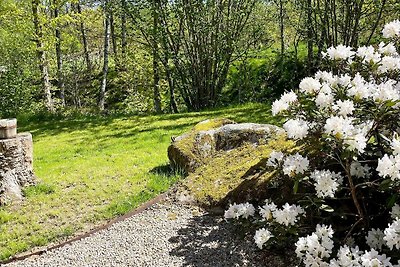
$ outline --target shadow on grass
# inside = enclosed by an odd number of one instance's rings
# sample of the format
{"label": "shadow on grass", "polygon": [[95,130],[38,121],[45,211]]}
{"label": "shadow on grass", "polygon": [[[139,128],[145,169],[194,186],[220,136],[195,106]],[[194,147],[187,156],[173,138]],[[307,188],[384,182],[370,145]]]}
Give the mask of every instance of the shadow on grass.
{"label": "shadow on grass", "polygon": [[[148,115],[120,116],[108,116],[110,117],[98,116],[60,119],[40,120],[25,118],[19,122],[19,131],[29,131],[33,133],[35,137],[47,135],[56,135],[60,133],[88,130],[95,136],[100,132],[102,126],[108,127],[115,123],[115,131],[118,132],[132,129],[131,135],[141,132],[157,129],[174,130],[179,130],[197,123],[207,118],[224,117],[240,122],[271,123],[270,106],[268,105],[253,104],[235,107],[218,109],[199,112],[182,113],[176,114]],[[176,121],[179,120],[185,120],[185,121],[166,126],[157,126],[156,123],[160,123],[164,121]],[[117,124],[116,121],[130,121],[122,125]],[[122,134],[117,132],[115,137],[126,137]]]}

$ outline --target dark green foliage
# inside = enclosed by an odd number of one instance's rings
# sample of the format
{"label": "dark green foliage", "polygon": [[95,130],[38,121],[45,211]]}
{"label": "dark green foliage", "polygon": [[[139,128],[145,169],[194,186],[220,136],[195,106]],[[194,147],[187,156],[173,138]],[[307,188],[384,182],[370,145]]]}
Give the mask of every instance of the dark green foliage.
{"label": "dark green foliage", "polygon": [[272,54],[269,58],[267,55],[265,59],[255,58],[249,59],[237,64],[230,69],[229,82],[225,89],[222,103],[231,103],[260,102],[270,102],[277,98],[285,91],[293,90],[307,74],[304,57],[298,57],[292,52],[288,52],[282,55],[278,54]]}
{"label": "dark green foliage", "polygon": [[9,68],[5,67],[4,70],[0,70],[0,117],[14,117],[21,112],[25,112],[29,111],[33,109],[34,99],[34,94],[36,91],[36,86],[32,84],[31,76],[20,69],[16,68]]}

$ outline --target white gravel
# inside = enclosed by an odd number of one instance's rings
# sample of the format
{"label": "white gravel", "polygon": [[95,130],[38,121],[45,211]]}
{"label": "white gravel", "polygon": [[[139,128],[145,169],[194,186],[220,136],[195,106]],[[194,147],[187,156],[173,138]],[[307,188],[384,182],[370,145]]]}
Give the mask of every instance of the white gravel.
{"label": "white gravel", "polygon": [[241,266],[281,266],[266,258],[257,249],[250,237],[242,239],[235,226],[222,220],[221,216],[211,216],[193,206],[186,206],[176,203],[166,202],[153,205],[144,211],[95,234],[86,238],[38,256],[31,257],[22,261],[14,262],[3,266],[11,267],[24,266],[40,267],[45,266],[51,267],[86,266],[133,266],[137,267],[190,266],[206,267]]}

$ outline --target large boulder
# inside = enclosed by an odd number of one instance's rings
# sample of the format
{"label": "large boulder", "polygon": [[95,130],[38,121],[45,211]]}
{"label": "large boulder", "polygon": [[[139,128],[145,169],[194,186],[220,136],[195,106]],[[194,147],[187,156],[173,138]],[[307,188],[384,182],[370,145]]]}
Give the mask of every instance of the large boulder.
{"label": "large boulder", "polygon": [[[277,197],[284,197],[291,192],[286,192],[292,185],[282,179],[271,179],[277,175],[266,168],[266,162],[272,150],[288,151],[294,147],[294,143],[287,140],[284,130],[277,126],[266,124],[243,123],[239,124],[231,123],[223,119],[217,120],[209,120],[196,125],[190,132],[176,138],[172,143],[169,149],[169,157],[172,164],[188,172],[188,176],[183,183],[184,192],[192,197],[201,205],[206,207],[217,206],[224,206],[229,203],[240,202],[248,200],[262,199],[273,193]],[[204,129],[199,130],[200,126],[208,123],[220,126],[209,129]],[[285,184],[284,189],[281,184]]]}

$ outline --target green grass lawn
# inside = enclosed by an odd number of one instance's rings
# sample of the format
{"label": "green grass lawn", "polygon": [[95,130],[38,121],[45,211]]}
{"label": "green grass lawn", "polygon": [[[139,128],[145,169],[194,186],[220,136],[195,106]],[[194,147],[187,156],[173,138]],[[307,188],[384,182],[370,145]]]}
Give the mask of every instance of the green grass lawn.
{"label": "green grass lawn", "polygon": [[39,181],[37,185],[25,188],[26,201],[0,208],[0,261],[18,253],[64,239],[79,232],[88,230],[110,219],[128,212],[147,200],[166,190],[180,178],[179,174],[170,172],[168,166],[167,149],[172,136],[180,135],[196,123],[208,118],[225,117],[240,122],[270,122],[269,107],[265,105],[248,105],[238,107],[195,113],[176,114],[170,115],[71,119],[26,123],[19,125],[19,131],[30,131],[34,138],[34,169]]}

